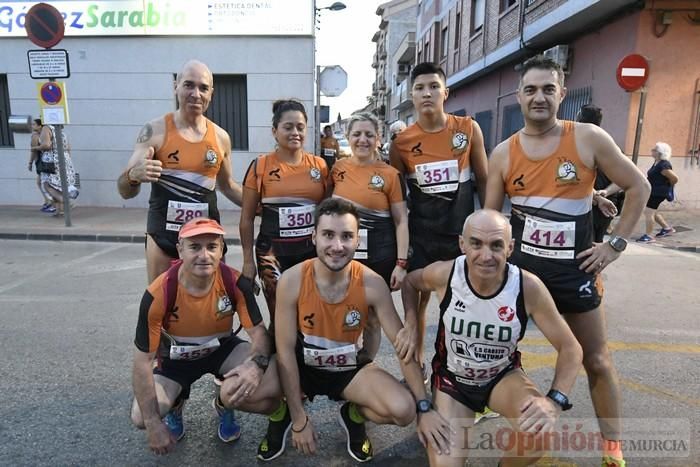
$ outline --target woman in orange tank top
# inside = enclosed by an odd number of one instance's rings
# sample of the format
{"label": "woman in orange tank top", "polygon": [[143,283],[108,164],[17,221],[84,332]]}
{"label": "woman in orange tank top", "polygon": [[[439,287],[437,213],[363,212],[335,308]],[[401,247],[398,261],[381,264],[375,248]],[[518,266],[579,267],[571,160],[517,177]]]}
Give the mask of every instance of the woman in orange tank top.
{"label": "woman in orange tank top", "polygon": [[[324,199],[327,189],[328,170],[323,159],[303,151],[307,127],[307,115],[303,104],[295,100],[278,100],[273,105],[272,133],[278,145],[274,152],[257,157],[250,165],[244,178],[242,209],[240,223],[240,234],[243,256],[242,276],[253,280],[257,272],[262,282],[271,322],[274,318],[277,280],[286,269],[315,256],[315,249],[311,239],[315,206]],[[262,220],[254,251],[254,221],[258,205],[262,206]]]}
{"label": "woman in orange tank top", "polygon": [[406,274],[408,250],[408,217],[404,181],[399,171],[382,161],[378,153],[378,142],[379,124],[377,118],[369,113],[362,112],[351,116],[348,126],[348,138],[353,157],[337,161],[331,173],[331,181],[333,185],[333,196],[352,202],[356,207],[360,215],[360,246],[355,253],[354,258],[382,276],[391,290],[398,290]]}

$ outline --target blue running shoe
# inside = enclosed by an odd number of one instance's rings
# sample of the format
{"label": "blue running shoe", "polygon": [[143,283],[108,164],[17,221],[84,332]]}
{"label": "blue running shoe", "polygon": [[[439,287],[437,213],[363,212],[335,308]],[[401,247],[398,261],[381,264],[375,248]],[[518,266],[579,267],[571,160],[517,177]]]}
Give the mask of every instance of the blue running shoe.
{"label": "blue running shoe", "polygon": [[219,417],[218,436],[224,443],[230,443],[240,438],[241,432],[240,425],[236,422],[234,410],[225,408],[224,406],[219,404],[219,398],[215,397],[212,402],[212,404]]}
{"label": "blue running shoe", "polygon": [[170,409],[163,419],[163,421],[168,428],[174,438],[179,441],[183,438],[185,434],[185,430],[183,422],[182,412],[184,404],[184,400],[178,404]]}
{"label": "blue running shoe", "polygon": [[655,239],[649,235],[645,234],[644,234],[636,240],[637,242],[644,243],[650,243],[655,242]]}

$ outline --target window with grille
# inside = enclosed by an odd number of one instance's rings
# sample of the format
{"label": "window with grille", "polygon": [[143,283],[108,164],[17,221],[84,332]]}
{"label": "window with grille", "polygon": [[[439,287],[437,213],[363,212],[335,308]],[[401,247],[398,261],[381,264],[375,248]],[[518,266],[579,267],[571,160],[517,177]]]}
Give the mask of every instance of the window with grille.
{"label": "window with grille", "polygon": [[579,110],[583,105],[590,104],[592,100],[592,87],[587,87],[579,88],[571,90],[568,90],[567,94],[560,106],[557,117],[564,120],[575,120],[577,114]]}
{"label": "window with grille", "polygon": [[232,143],[232,150],[248,151],[248,125],[247,102],[247,75],[236,75],[214,74],[214,94],[205,115],[229,133]]}
{"label": "window with grille", "polygon": [[10,99],[8,87],[7,75],[3,74],[0,74],[0,147],[14,147],[14,140],[12,131],[10,131],[9,122],[8,120],[11,114],[10,105]]}

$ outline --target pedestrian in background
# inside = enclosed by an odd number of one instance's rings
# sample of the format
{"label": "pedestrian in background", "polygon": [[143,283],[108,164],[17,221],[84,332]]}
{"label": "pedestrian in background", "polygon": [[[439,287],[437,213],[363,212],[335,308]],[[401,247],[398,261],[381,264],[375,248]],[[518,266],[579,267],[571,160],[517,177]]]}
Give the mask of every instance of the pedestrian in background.
{"label": "pedestrian in background", "polygon": [[[602,243],[612,221],[615,216],[621,212],[624,193],[616,184],[612,183],[606,175],[597,167],[594,186],[595,194],[594,192],[593,203],[598,209],[592,209],[594,242],[598,243]],[[576,118],[576,122],[590,123],[600,127],[602,122],[602,112],[601,108],[590,104],[581,107]],[[609,199],[610,203],[604,202]]]}
{"label": "pedestrian in background", "polygon": [[[44,189],[51,198],[51,202],[55,209],[54,216],[62,216],[64,213],[64,208],[60,165],[55,129],[52,125],[44,125],[41,130],[40,135],[40,143],[38,148],[41,152],[41,161],[44,168],[41,174],[41,182]],[[66,135],[64,131],[62,138],[65,165],[66,183],[68,190],[68,196],[71,200],[75,200],[78,196],[79,192],[76,186],[76,175],[70,154],[70,146]]]}
{"label": "pedestrian in background", "polygon": [[40,134],[43,126],[40,119],[34,119],[32,123],[32,130],[30,148],[30,157],[28,165],[28,170],[31,172],[34,165],[37,175],[36,180],[37,186],[44,200],[44,203],[40,209],[43,212],[52,213],[56,212],[56,208],[52,204],[52,198],[44,188],[41,179],[41,174],[44,170],[44,166],[41,161],[40,138]]}
{"label": "pedestrian in background", "polygon": [[657,211],[659,206],[664,200],[669,201],[673,201],[675,197],[674,188],[679,179],[673,170],[670,161],[672,151],[669,144],[662,142],[657,142],[655,146],[651,149],[651,153],[654,158],[654,162],[647,173],[647,178],[651,186],[651,192],[644,211],[646,226],[646,232],[636,241],[644,243],[650,243],[655,241],[653,234],[654,224],[657,223],[661,226],[661,230],[656,234],[656,238],[666,237],[676,232],[676,230],[666,222],[662,215]]}

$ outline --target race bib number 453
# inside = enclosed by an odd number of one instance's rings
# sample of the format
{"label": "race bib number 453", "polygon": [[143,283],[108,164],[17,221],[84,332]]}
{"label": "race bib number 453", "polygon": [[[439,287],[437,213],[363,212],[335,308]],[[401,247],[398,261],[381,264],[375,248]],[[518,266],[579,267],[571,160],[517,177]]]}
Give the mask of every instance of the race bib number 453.
{"label": "race bib number 453", "polygon": [[575,222],[554,222],[526,216],[521,245],[521,251],[536,256],[557,259],[573,259],[575,254],[575,240],[576,226]]}
{"label": "race bib number 453", "polygon": [[459,180],[459,169],[457,160],[448,160],[444,161],[416,165],[416,177],[421,190],[425,193],[439,193],[457,191]]}

